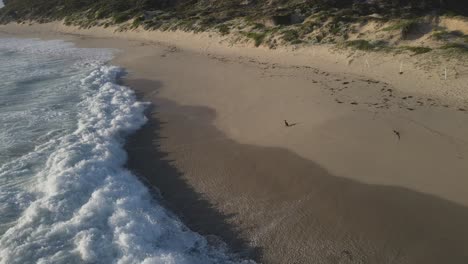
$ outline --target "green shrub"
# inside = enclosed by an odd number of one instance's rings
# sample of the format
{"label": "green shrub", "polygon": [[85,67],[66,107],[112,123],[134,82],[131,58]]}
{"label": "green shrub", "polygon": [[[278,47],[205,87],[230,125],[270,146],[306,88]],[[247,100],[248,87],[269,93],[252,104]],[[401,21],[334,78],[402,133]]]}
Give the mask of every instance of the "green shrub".
{"label": "green shrub", "polygon": [[346,46],[355,48],[361,50],[371,50],[374,48],[373,46],[369,41],[365,40],[354,40],[346,42]]}
{"label": "green shrub", "polygon": [[452,17],[456,17],[460,15],[456,12],[449,10],[448,10],[444,12],[444,16],[452,18]]}
{"label": "green shrub", "polygon": [[427,53],[431,51],[432,51],[432,49],[428,47],[418,46],[419,47],[405,46],[400,48],[413,52],[415,56],[416,55]]}
{"label": "green shrub", "polygon": [[407,35],[410,31],[418,25],[418,21],[416,20],[402,20],[397,23],[393,25],[382,29],[384,31],[395,31],[400,30],[403,36]]}
{"label": "green shrub", "polygon": [[260,29],[264,29],[265,27],[266,26],[260,23],[254,23],[253,28],[255,30]]}
{"label": "green shrub", "polygon": [[210,27],[216,24],[216,22],[217,22],[215,17],[209,16],[205,16],[207,17],[203,17],[200,21],[200,25],[204,27]]}
{"label": "green shrub", "polygon": [[94,15],[96,19],[104,19],[106,16],[106,11],[104,10],[97,10]]}
{"label": "green shrub", "polygon": [[144,16],[140,16],[136,18],[135,18],[132,23],[132,28],[137,28],[142,24],[145,19]]}
{"label": "green shrub", "polygon": [[172,30],[177,30],[177,29],[185,31],[189,31],[189,30],[193,29],[194,21],[193,21],[189,19],[181,19],[183,20],[179,20],[173,27]]}
{"label": "green shrub", "polygon": [[436,39],[437,40],[442,40],[446,39],[449,34],[448,32],[443,30],[444,31],[437,31],[432,34],[432,38]]}
{"label": "green shrub", "polygon": [[447,44],[441,47],[441,49],[448,50],[464,52],[468,52],[468,46],[463,44],[457,43],[449,43],[451,44]]}
{"label": "green shrub", "polygon": [[67,26],[71,26],[73,23],[73,18],[71,16],[67,16],[64,21],[64,24]]}
{"label": "green shrub", "polygon": [[464,35],[463,32],[459,31],[450,31],[450,32],[443,30],[439,31],[437,31],[432,34],[432,37],[437,40],[446,40],[452,38],[465,38],[468,37]]}
{"label": "green shrub", "polygon": [[311,18],[313,18],[317,21],[325,22],[331,15],[330,12],[323,10],[321,11],[320,11],[312,15]]}
{"label": "green shrub", "polygon": [[220,24],[222,25],[218,25],[217,28],[219,32],[222,36],[226,35],[230,33],[230,28],[225,24]]}
{"label": "green shrub", "polygon": [[243,34],[247,37],[253,39],[256,47],[259,47],[263,42],[266,36],[266,33],[249,32],[247,33],[244,32]]}
{"label": "green shrub", "polygon": [[321,25],[320,23],[311,21],[305,22],[307,23],[302,24],[301,29],[300,27],[301,34],[307,34],[312,32]]}
{"label": "green shrub", "polygon": [[332,24],[329,31],[331,34],[336,35],[341,31],[341,28],[339,24]]}
{"label": "green shrub", "polygon": [[113,18],[114,23],[119,24],[120,24],[129,20],[130,18],[129,14],[125,12],[123,13],[119,13],[114,15]]}
{"label": "green shrub", "polygon": [[290,43],[295,45],[304,43],[305,42],[299,39],[297,39],[290,42]]}
{"label": "green shrub", "polygon": [[282,34],[282,38],[284,41],[291,42],[289,43],[295,42],[299,40],[299,34],[296,30],[292,29],[285,31]]}

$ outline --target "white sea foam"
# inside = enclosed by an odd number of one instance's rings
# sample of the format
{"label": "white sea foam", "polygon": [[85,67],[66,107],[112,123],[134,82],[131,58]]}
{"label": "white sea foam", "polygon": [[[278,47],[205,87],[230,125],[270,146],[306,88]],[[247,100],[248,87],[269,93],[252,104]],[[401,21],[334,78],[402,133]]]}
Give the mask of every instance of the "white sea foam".
{"label": "white sea foam", "polygon": [[[121,72],[120,68],[103,65],[109,58],[109,53],[101,52],[97,61],[96,52],[75,48],[63,42],[44,42],[36,40],[7,40],[0,43],[0,49],[12,49],[16,52],[34,54],[53,54],[61,60],[73,58],[77,60],[73,65],[86,65],[87,72],[73,89],[81,91],[80,99],[76,106],[76,125],[48,131],[38,138],[33,150],[0,165],[0,179],[7,177],[18,177],[24,174],[29,175],[25,181],[6,181],[0,188],[0,213],[19,215],[11,218],[4,233],[0,237],[0,263],[228,263],[251,262],[237,260],[221,245],[210,245],[205,238],[190,230],[152,198],[147,188],[129,171],[124,168],[126,154],[123,148],[125,136],[142,126],[146,121],[144,115],[145,104],[138,102],[130,89],[116,84],[116,79]],[[32,160],[40,161],[39,156],[45,156],[42,166],[25,166]],[[68,120],[72,115],[63,114],[58,120]],[[43,76],[48,69],[43,69],[39,75]]]}

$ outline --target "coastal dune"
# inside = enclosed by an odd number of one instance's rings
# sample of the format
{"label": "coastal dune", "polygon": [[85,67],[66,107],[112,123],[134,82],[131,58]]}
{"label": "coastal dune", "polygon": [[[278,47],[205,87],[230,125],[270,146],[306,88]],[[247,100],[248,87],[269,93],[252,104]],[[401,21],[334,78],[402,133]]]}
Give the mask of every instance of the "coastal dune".
{"label": "coastal dune", "polygon": [[[281,50],[272,51],[239,46],[229,47],[218,37],[205,34],[195,36],[180,32],[150,33],[140,32],[114,33],[112,29],[78,30],[55,23],[39,25],[8,25],[0,27],[2,33],[16,36],[71,40],[79,46],[116,48],[121,51],[113,62],[126,68],[129,74],[122,81],[136,91],[142,100],[153,102],[148,112],[149,123],[130,138],[127,147],[129,157],[128,166],[151,186],[155,186],[168,206],[192,229],[209,237],[219,237],[241,255],[265,263],[466,263],[468,259],[468,194],[465,189],[468,184],[468,139],[466,75],[446,81],[440,78],[440,69],[422,69],[410,63],[415,58],[405,58],[405,73],[400,76],[398,69],[403,58],[370,54],[365,58],[373,64],[372,69],[355,62],[364,58],[324,48],[297,51]],[[294,125],[286,128],[284,120]]]}

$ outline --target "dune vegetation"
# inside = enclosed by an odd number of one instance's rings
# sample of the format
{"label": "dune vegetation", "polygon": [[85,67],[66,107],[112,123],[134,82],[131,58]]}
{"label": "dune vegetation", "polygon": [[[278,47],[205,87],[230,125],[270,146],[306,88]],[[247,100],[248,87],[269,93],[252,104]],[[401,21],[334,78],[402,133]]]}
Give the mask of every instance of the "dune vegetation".
{"label": "dune vegetation", "polygon": [[[147,30],[179,30],[195,32],[216,32],[232,39],[250,41],[255,47],[263,46],[274,49],[279,45],[295,45],[338,44],[342,47],[367,51],[387,51],[391,50],[406,51],[416,55],[430,52],[435,49],[440,50],[466,50],[468,43],[468,6],[463,1],[449,0],[375,0],[371,1],[355,0],[5,0],[5,7],[0,10],[0,22],[6,23],[14,21],[23,23],[32,21],[42,23],[61,20],[66,24],[87,28],[97,26],[108,27],[113,26],[122,31],[139,28]],[[455,19],[466,24],[466,30],[454,30],[440,25],[441,19]]]}

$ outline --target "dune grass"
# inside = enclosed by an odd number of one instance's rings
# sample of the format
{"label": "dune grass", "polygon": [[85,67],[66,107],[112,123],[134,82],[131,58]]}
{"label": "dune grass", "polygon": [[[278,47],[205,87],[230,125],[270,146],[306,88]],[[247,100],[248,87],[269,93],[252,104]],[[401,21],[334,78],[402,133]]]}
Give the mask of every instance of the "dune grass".
{"label": "dune grass", "polygon": [[259,47],[263,42],[266,36],[266,33],[262,32],[263,33],[253,32],[242,32],[246,37],[254,40],[254,43],[256,47]]}
{"label": "dune grass", "polygon": [[432,48],[421,46],[404,46],[399,48],[413,52],[413,55],[417,55],[427,53],[432,51]]}
{"label": "dune grass", "polygon": [[367,40],[359,39],[357,40],[353,40],[345,42],[345,46],[347,47],[354,48],[358,50],[367,51],[376,51],[383,50],[387,48],[384,42],[371,42]]}
{"label": "dune grass", "polygon": [[441,47],[440,48],[440,49],[452,51],[456,51],[466,53],[468,53],[468,46],[464,44],[458,43],[448,43],[450,44],[446,44]]}

